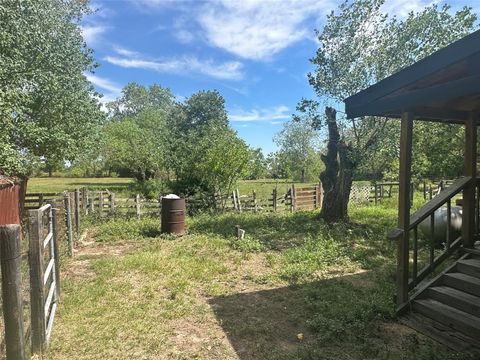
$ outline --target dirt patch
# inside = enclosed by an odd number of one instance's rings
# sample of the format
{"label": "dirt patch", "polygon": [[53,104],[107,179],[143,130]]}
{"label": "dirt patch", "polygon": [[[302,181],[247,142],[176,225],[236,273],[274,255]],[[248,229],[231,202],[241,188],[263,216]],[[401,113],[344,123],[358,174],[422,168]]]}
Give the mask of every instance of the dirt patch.
{"label": "dirt patch", "polygon": [[130,243],[111,245],[98,244],[94,241],[85,241],[74,249],[74,256],[69,264],[70,265],[63,270],[63,275],[67,277],[82,278],[89,278],[95,276],[95,274],[92,269],[92,261],[112,256],[120,256],[135,251],[141,246],[140,244]]}

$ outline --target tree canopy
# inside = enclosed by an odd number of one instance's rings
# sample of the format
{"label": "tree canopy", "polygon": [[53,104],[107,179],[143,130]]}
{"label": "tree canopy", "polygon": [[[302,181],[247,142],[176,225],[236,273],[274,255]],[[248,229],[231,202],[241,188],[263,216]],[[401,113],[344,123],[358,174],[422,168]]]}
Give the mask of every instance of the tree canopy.
{"label": "tree canopy", "polygon": [[40,2],[32,0],[20,1],[7,0],[0,4],[0,106],[0,168],[3,173],[17,175],[28,175],[31,171],[31,165],[40,160],[52,164],[74,159],[80,153],[84,142],[97,128],[103,118],[96,94],[84,74],[93,71],[96,65],[92,56],[92,51],[88,49],[83,39],[79,24],[83,16],[89,13],[88,1],[66,0],[47,0]]}

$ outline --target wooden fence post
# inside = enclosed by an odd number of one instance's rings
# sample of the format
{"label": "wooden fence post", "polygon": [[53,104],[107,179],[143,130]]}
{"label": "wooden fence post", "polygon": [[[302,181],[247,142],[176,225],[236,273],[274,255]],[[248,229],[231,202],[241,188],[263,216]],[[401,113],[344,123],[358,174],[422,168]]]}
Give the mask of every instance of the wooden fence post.
{"label": "wooden fence post", "polygon": [[291,191],[291,211],[294,212],[296,211],[296,195],[295,186],[296,185],[292,184]]}
{"label": "wooden fence post", "polygon": [[273,211],[276,212],[277,212],[277,188],[274,188],[272,192],[273,200]]}
{"label": "wooden fence post", "polygon": [[141,207],[140,199],[140,195],[138,194],[136,194],[135,202],[136,212],[137,219],[141,219],[141,210],[140,205]]}
{"label": "wooden fence post", "polygon": [[39,207],[42,207],[44,203],[44,197],[43,193],[40,193],[39,196]]}
{"label": "wooden fence post", "polygon": [[69,253],[70,257],[73,257],[73,241],[72,226],[71,215],[70,196],[66,193],[64,197],[65,218],[66,228],[67,240],[69,249]]}
{"label": "wooden fence post", "polygon": [[30,279],[30,293],[31,315],[31,329],[32,351],[34,354],[43,352],[46,339],[45,329],[44,294],[43,269],[44,269],[43,260],[43,233],[42,212],[38,210],[29,210],[29,223],[30,227],[29,236],[29,257]]}
{"label": "wooden fence post", "polygon": [[377,205],[378,199],[378,195],[377,184],[375,181],[374,186],[374,204]]}
{"label": "wooden fence post", "polygon": [[104,201],[103,195],[103,191],[100,191],[99,194],[99,211],[101,217],[103,215]]}
{"label": "wooden fence post", "polygon": [[58,217],[57,215],[58,209],[55,208],[55,203],[52,203],[51,223],[52,225],[52,237],[54,254],[55,274],[55,278],[57,294],[57,299],[60,295],[60,272],[59,251],[58,247],[57,226]]}
{"label": "wooden fence post", "polygon": [[239,213],[240,212],[242,212],[242,207],[240,197],[239,189],[237,187],[236,191],[236,195],[238,206]]}
{"label": "wooden fence post", "polygon": [[319,184],[319,207],[321,210],[323,203],[323,186],[321,182]]}
{"label": "wooden fence post", "polygon": [[236,195],[235,191],[236,190],[232,191],[232,195],[234,210],[237,210],[237,206]]}
{"label": "wooden fence post", "polygon": [[93,214],[94,212],[95,194],[95,192],[93,192],[93,196],[91,191],[88,192],[89,210],[90,208],[89,213]]}
{"label": "wooden fence post", "polygon": [[84,186],[81,191],[82,197],[82,208],[83,214],[87,215],[88,214],[87,199],[87,190]]}
{"label": "wooden fence post", "polygon": [[77,189],[75,191],[75,224],[77,236],[80,236],[80,191],[81,190]]}
{"label": "wooden fence post", "polygon": [[252,197],[253,197],[254,211],[255,212],[259,211],[258,210],[257,205],[257,199],[256,192],[257,191],[253,190]]}
{"label": "wooden fence post", "polygon": [[109,196],[110,208],[110,213],[113,214],[115,210],[115,195],[112,191],[112,194],[111,192]]}
{"label": "wooden fence post", "polygon": [[3,312],[5,327],[6,359],[25,360],[25,343],[23,327],[23,306],[21,286],[21,256],[20,233],[20,225],[14,224],[9,225],[0,225],[0,243],[2,286]]}

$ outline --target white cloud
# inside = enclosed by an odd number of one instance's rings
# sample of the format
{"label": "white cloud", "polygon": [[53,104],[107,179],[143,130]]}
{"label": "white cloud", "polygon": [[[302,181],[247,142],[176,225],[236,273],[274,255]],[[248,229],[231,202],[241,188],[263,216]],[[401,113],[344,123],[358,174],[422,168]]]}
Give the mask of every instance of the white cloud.
{"label": "white cloud", "polygon": [[229,0],[219,0],[206,3],[201,10],[198,20],[206,35],[207,40],[213,45],[244,58],[259,60],[268,60],[274,55],[290,45],[311,35],[312,31],[311,26],[305,25],[305,20],[314,17],[321,17],[336,6],[332,0],[292,0],[276,1],[254,0],[235,1]]}
{"label": "white cloud", "polygon": [[181,43],[186,44],[190,43],[193,41],[194,37],[194,35],[189,31],[182,29],[183,30],[179,30],[174,33],[175,36]]}
{"label": "white cloud", "polygon": [[85,75],[88,81],[89,81],[94,85],[98,87],[108,91],[108,92],[113,93],[120,94],[121,90],[122,90],[121,86],[110,80],[105,78],[100,77],[96,75],[87,73]]}
{"label": "white cloud", "polygon": [[230,121],[239,122],[265,121],[269,121],[273,123],[276,120],[281,120],[290,119],[291,115],[287,106],[283,105],[280,105],[272,108],[258,109],[254,109],[249,111],[245,111],[240,109],[234,110],[229,116]]}
{"label": "white cloud", "polygon": [[90,46],[96,43],[100,40],[102,36],[109,28],[109,27],[102,25],[83,25],[85,26],[81,26],[81,29],[83,37],[86,43]]}
{"label": "white cloud", "polygon": [[178,74],[195,73],[206,75],[215,78],[225,80],[239,80],[243,78],[243,64],[237,61],[229,61],[221,63],[214,62],[213,60],[201,60],[193,56],[177,57],[173,59],[161,60],[155,59],[151,59],[135,52],[121,48],[116,48],[116,52],[121,56],[106,56],[103,60],[115,65],[126,68],[134,68],[151,70],[163,73],[174,73]]}
{"label": "white cloud", "polygon": [[115,100],[121,95],[122,87],[118,84],[106,78],[100,77],[96,75],[88,73],[85,73],[86,78],[96,87],[101,89],[105,91],[98,91],[104,96],[96,98],[102,105],[102,110],[106,112],[107,111],[106,104]]}
{"label": "white cloud", "polygon": [[395,15],[401,18],[405,17],[411,12],[418,12],[422,10],[427,6],[431,5],[439,1],[423,0],[411,0],[407,1],[403,0],[387,0],[382,7],[382,11],[391,15]]}

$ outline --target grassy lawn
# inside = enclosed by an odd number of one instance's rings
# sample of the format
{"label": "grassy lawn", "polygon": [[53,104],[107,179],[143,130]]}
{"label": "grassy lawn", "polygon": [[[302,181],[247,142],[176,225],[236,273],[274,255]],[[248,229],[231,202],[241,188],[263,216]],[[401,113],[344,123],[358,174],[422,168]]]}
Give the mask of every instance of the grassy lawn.
{"label": "grassy lawn", "polygon": [[[394,225],[396,212],[392,206],[379,206],[351,208],[352,224],[329,227],[316,219],[317,213],[273,214],[241,214],[203,215],[188,219],[188,234],[181,238],[161,236],[157,219],[133,220],[112,220],[90,227],[84,243],[80,244],[75,258],[63,264],[62,298],[47,359],[304,359],[461,359],[460,355],[452,353],[413,331],[396,323],[393,311],[395,256],[394,244],[385,240],[385,231]],[[246,230],[246,239],[238,240],[232,236],[236,223]]]}
{"label": "grassy lawn", "polygon": [[108,189],[112,191],[124,191],[133,180],[129,178],[84,178],[48,177],[43,177],[39,178],[29,178],[27,185],[27,191],[33,193],[42,192],[46,193],[51,192],[61,192],[65,190],[73,190],[79,188],[86,187],[93,190],[99,190]]}

